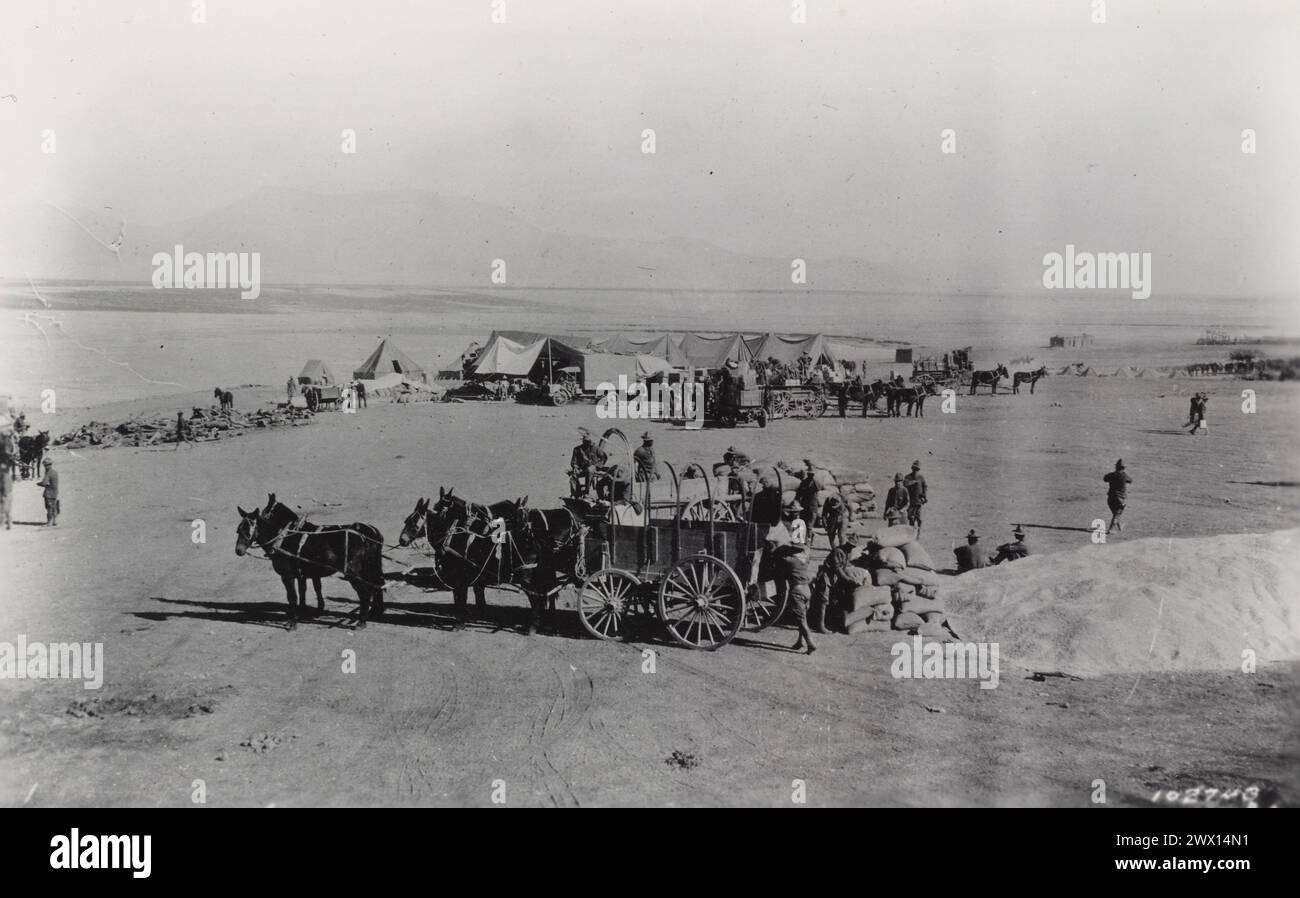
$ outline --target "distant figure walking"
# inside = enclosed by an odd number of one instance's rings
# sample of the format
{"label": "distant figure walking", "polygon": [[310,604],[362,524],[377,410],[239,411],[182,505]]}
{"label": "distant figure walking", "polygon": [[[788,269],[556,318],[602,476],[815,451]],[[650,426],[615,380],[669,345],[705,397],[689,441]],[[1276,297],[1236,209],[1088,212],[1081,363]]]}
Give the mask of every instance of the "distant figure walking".
{"label": "distant figure walking", "polygon": [[1189,422],[1191,426],[1189,433],[1194,435],[1199,431],[1208,431],[1206,420],[1206,409],[1208,401],[1208,394],[1199,391],[1192,399],[1192,404]]}
{"label": "distant figure walking", "polygon": [[355,400],[358,408],[363,408],[367,407],[367,397],[365,385],[360,379],[355,382]]}
{"label": "distant figure walking", "polygon": [[229,391],[224,391],[219,387],[214,388],[214,398],[218,399],[220,403],[220,408],[223,412],[233,410],[233,392]]}
{"label": "distant figure walking", "polygon": [[922,524],[922,506],[928,503],[928,486],[925,478],[921,473],[921,466],[919,460],[914,460],[912,464],[910,474],[903,479],[903,485],[908,490],[909,502],[907,516],[908,523],[915,527],[918,538],[920,536]]}
{"label": "distant figure walking", "polygon": [[42,487],[47,516],[46,526],[57,526],[57,518],[60,511],[59,496],[59,478],[52,459],[47,458],[43,461],[44,473],[37,485]]}
{"label": "distant figure walking", "polygon": [[287,382],[286,389],[286,397],[288,402],[292,403],[293,398],[298,395],[298,386],[294,378],[290,377]]}
{"label": "distant figure walking", "polygon": [[1107,532],[1113,531],[1122,531],[1121,518],[1126,506],[1127,486],[1133,481],[1126,472],[1124,463],[1121,459],[1116,461],[1115,470],[1107,474],[1103,479],[1108,485],[1108,495],[1107,500],[1112,516]]}

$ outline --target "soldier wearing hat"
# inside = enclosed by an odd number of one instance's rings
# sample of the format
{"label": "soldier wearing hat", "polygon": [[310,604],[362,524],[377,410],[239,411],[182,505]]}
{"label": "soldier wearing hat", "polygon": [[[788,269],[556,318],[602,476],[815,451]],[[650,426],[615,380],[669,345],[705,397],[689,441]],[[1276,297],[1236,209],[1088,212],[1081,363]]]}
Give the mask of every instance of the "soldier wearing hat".
{"label": "soldier wearing hat", "polygon": [[[910,506],[910,493],[904,482],[904,476],[897,472],[894,476],[894,484],[887,492],[884,509],[884,515],[888,520],[891,511],[896,512],[895,517],[900,521],[907,517]],[[891,524],[898,521],[890,521]]]}
{"label": "soldier wearing hat", "polygon": [[798,499],[794,498],[782,507],[782,520],[790,535],[790,542],[797,545],[810,545],[809,528],[803,519],[804,507]]}
{"label": "soldier wearing hat", "polygon": [[641,435],[642,445],[634,451],[633,458],[635,465],[635,479],[639,482],[648,483],[659,478],[656,456],[653,446],[654,440],[651,434],[647,431]]}
{"label": "soldier wearing hat", "polygon": [[584,498],[594,489],[597,472],[607,464],[607,453],[593,442],[589,431],[585,428],[579,428],[580,443],[572,450],[569,473],[571,496],[575,498]]}
{"label": "soldier wearing hat", "polygon": [[1026,533],[1018,523],[1013,533],[1014,541],[1000,545],[995,556],[990,560],[989,564],[999,564],[1005,561],[1014,561],[1028,556],[1030,551],[1025,539]]}
{"label": "soldier wearing hat", "polygon": [[967,545],[958,547],[954,549],[957,565],[957,570],[959,574],[970,570],[984,568],[987,562],[986,557],[978,545],[979,537],[973,528],[967,533]]}
{"label": "soldier wearing hat", "polygon": [[846,522],[846,510],[841,496],[836,492],[827,498],[822,508],[822,519],[829,546],[833,548],[842,541],[844,526]]}
{"label": "soldier wearing hat", "polygon": [[47,526],[57,526],[57,517],[60,511],[59,496],[59,477],[51,458],[45,458],[43,462],[44,473],[37,485],[42,487],[44,502],[47,513]]}
{"label": "soldier wearing hat", "polygon": [[803,458],[804,470],[800,476],[800,481],[795,491],[795,497],[801,504],[801,517],[809,534],[811,534],[817,510],[817,495],[819,491],[816,481],[816,475],[814,463],[811,459]]}
{"label": "soldier wearing hat", "polygon": [[907,517],[907,522],[915,527],[919,538],[922,522],[922,506],[928,502],[928,486],[924,477],[920,472],[921,466],[919,460],[913,460],[910,474],[902,480],[907,489],[909,498]]}
{"label": "soldier wearing hat", "polygon": [[1123,460],[1119,458],[1115,465],[1115,469],[1102,478],[1108,485],[1107,503],[1112,515],[1107,531],[1122,531],[1120,518],[1126,506],[1127,492],[1127,486],[1133,481],[1126,472]]}

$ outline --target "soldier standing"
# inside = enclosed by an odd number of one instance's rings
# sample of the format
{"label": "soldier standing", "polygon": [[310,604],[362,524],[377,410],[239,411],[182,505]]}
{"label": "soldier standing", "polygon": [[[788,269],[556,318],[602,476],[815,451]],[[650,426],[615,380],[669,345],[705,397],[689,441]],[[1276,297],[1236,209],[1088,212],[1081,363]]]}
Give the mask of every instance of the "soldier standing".
{"label": "soldier standing", "polygon": [[648,431],[642,434],[642,445],[634,451],[633,458],[635,469],[634,475],[636,482],[646,484],[642,489],[643,496],[649,497],[650,483],[659,478],[656,456],[653,446],[653,438]]}
{"label": "soldier standing", "polygon": [[1120,519],[1126,506],[1127,486],[1133,481],[1126,472],[1124,463],[1122,459],[1116,461],[1115,470],[1105,475],[1103,479],[1108,485],[1108,505],[1113,517],[1107,530],[1123,531]]}
{"label": "soldier standing", "polygon": [[928,488],[925,478],[920,472],[920,460],[914,460],[911,466],[911,473],[902,481],[909,494],[909,501],[907,518],[908,523],[916,527],[917,534],[919,538],[922,524],[922,506],[928,502]]}
{"label": "soldier standing", "polygon": [[59,498],[59,478],[52,459],[48,458],[43,460],[44,474],[37,485],[42,487],[44,502],[47,514],[47,526],[57,526],[57,517],[60,511]]}

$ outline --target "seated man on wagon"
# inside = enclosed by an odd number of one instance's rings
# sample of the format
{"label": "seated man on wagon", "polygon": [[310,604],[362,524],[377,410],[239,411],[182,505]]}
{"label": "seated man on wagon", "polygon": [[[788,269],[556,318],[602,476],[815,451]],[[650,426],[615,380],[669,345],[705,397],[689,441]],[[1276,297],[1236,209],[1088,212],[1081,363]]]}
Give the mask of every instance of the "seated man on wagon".
{"label": "seated man on wagon", "polygon": [[606,452],[592,441],[590,432],[585,428],[578,428],[582,441],[572,450],[569,473],[570,494],[573,498],[584,499],[593,492],[598,493],[597,475],[606,467],[608,459]]}

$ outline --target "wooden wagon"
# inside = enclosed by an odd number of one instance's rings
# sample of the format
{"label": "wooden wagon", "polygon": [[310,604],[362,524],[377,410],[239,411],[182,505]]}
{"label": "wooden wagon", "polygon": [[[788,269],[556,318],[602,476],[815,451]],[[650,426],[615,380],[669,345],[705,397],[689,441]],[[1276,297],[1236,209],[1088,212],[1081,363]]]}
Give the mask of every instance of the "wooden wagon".
{"label": "wooden wagon", "polygon": [[[577,612],[584,629],[597,638],[615,640],[655,618],[674,642],[691,649],[714,650],[728,643],[744,628],[761,629],[779,618],[785,607],[785,594],[767,595],[759,573],[768,524],[753,521],[753,502],[748,503],[744,520],[721,520],[723,516],[735,518],[734,508],[702,465],[690,464],[679,474],[670,463],[661,463],[672,483],[672,499],[655,500],[652,482],[631,483],[637,505],[610,503],[606,519],[594,529],[585,542],[585,571],[593,571],[582,580],[577,599]],[[706,496],[692,500],[682,498],[682,480],[703,481]],[[603,436],[602,442],[622,433],[613,429]],[[618,486],[611,482],[608,495],[618,497]]]}

